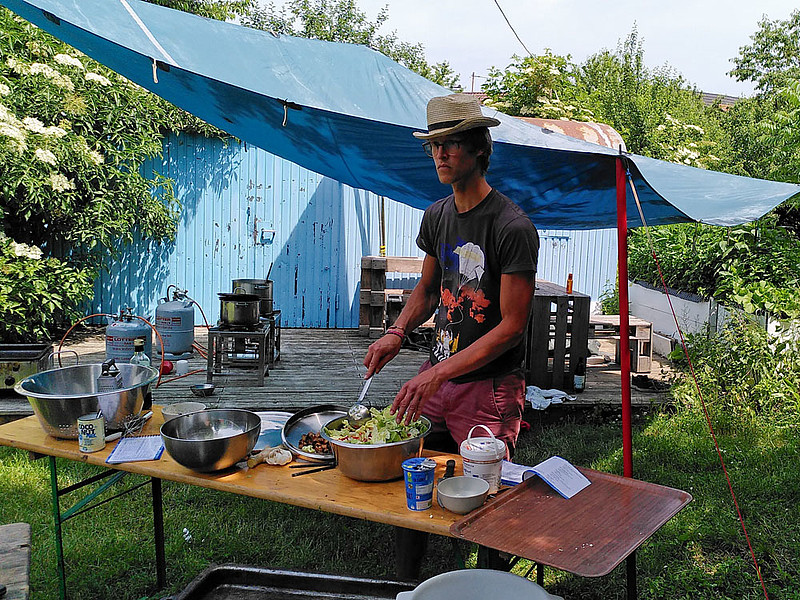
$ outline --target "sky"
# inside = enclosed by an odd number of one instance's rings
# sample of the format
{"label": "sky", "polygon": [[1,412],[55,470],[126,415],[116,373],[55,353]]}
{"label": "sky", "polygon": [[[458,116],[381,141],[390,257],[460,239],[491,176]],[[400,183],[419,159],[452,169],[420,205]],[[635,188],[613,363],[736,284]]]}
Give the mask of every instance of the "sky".
{"label": "sky", "polygon": [[[668,64],[701,91],[737,96],[752,95],[754,88],[750,82],[737,82],[726,74],[734,67],[731,59],[739,55],[739,47],[749,44],[764,14],[771,20],[786,20],[793,9],[800,7],[796,0],[661,0],[657,2],[649,0],[497,0],[525,46],[536,56],[548,48],[558,55],[571,55],[573,62],[579,63],[602,49],[615,50],[636,25],[643,44],[645,64],[650,69]],[[506,68],[514,54],[525,55],[526,51],[513,34],[494,0],[356,0],[358,7],[374,22],[381,7],[388,5],[389,18],[379,33],[385,34],[396,31],[401,41],[424,44],[428,63],[446,61],[461,78],[461,85],[469,92],[472,88],[472,74],[476,73],[475,86],[476,91],[490,67]]]}

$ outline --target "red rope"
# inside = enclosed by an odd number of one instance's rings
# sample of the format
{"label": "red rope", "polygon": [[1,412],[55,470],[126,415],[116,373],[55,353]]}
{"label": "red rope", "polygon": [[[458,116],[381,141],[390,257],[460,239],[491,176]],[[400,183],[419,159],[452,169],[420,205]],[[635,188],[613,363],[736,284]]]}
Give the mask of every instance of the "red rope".
{"label": "red rope", "polygon": [[674,309],[658,258],[655,252],[638,198],[630,173],[628,173],[628,177],[647,236],[649,247],[657,268],[658,272],[680,339],[683,351],[689,365],[690,371],[708,426],[737,514],[743,532],[766,600],[770,600],[767,591],[760,569],[733,487],[712,423],[688,350],[685,339]]}

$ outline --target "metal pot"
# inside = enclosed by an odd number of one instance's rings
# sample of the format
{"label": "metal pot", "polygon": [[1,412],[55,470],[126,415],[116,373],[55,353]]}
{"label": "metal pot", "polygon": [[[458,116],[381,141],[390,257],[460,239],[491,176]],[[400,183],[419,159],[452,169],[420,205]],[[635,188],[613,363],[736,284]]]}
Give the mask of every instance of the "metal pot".
{"label": "metal pot", "polygon": [[235,327],[250,327],[259,323],[259,309],[260,297],[254,294],[240,293],[219,293],[220,303],[220,319],[223,324]]}
{"label": "metal pot", "polygon": [[273,281],[266,279],[235,279],[232,281],[234,293],[240,289],[249,294],[253,294],[259,296],[260,300],[260,316],[269,316],[273,311]]}

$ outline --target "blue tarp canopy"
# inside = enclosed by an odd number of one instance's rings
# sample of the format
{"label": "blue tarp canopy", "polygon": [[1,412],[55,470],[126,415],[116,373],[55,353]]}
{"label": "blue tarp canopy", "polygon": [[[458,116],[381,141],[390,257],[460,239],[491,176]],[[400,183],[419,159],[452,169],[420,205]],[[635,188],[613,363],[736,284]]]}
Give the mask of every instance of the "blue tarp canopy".
{"label": "blue tarp canopy", "polygon": [[[450,191],[438,182],[432,163],[410,132],[425,129],[425,107],[430,97],[451,93],[367,47],[278,35],[204,18],[135,0],[0,0],[0,4],[127,78],[193,114],[243,140],[325,176],[422,209]],[[539,228],[591,229],[616,226],[615,163],[618,151],[550,132],[484,107],[485,114],[498,118],[502,124],[492,130],[496,148],[487,180],[518,203]],[[649,225],[696,221],[720,225],[732,225],[754,220],[798,192],[800,186],[729,175],[632,155],[625,155]],[[634,205],[628,202],[629,226],[642,225]]]}

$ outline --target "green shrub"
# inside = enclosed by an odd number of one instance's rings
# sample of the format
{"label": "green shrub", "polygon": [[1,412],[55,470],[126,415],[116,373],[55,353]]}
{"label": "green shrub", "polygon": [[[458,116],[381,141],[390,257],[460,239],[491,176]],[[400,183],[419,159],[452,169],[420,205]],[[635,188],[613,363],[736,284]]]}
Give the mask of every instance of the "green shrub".
{"label": "green shrub", "polygon": [[[777,334],[771,334],[748,316],[735,314],[719,334],[687,334],[687,346],[699,387],[710,413],[722,424],[732,424],[768,413],[773,423],[792,422],[800,407],[800,341],[796,331],[781,331]],[[684,372],[683,376],[673,389],[673,393],[679,404],[697,405],[699,401],[698,393],[682,349],[677,348],[671,357]]]}
{"label": "green shrub", "polygon": [[90,269],[79,269],[71,267],[63,261],[53,258],[42,258],[42,251],[36,247],[16,243],[0,232],[0,339],[7,343],[50,340],[50,332],[82,316],[78,306],[90,293],[96,272]]}

